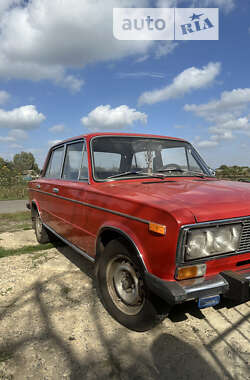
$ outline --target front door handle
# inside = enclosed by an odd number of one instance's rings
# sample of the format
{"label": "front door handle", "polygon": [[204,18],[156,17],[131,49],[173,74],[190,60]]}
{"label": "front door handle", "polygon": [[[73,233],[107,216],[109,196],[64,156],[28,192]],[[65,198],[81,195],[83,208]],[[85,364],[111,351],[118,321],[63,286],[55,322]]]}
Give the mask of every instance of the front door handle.
{"label": "front door handle", "polygon": [[59,191],[59,189],[57,188],[53,188],[53,192],[56,193],[60,192]]}

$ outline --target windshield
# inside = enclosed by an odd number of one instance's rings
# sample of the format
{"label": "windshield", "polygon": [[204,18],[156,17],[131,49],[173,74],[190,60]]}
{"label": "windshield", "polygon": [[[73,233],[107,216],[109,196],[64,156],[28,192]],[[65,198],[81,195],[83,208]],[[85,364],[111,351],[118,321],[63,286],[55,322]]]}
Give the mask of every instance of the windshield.
{"label": "windshield", "polygon": [[130,178],[134,178],[152,176],[158,177],[175,176],[208,176],[209,172],[203,161],[199,157],[197,153],[191,145],[186,142],[164,139],[137,137],[104,136],[94,138],[91,145],[92,149],[93,175],[96,180],[116,180]]}

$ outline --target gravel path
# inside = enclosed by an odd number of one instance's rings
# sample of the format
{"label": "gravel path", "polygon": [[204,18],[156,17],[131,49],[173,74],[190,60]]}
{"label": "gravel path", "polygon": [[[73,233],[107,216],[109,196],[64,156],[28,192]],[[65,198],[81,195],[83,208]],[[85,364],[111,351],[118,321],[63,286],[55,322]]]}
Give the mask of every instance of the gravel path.
{"label": "gravel path", "polygon": [[[49,379],[58,380],[65,379],[76,380],[111,379],[133,380],[138,379],[186,379],[199,380],[212,379],[249,380],[250,342],[250,303],[231,308],[225,307],[204,309],[201,313],[193,302],[175,308],[168,319],[152,331],[144,333],[136,333],[128,330],[117,323],[108,315],[98,300],[93,281],[93,266],[66,246],[59,246],[44,252],[1,259],[0,272],[0,379],[41,380]],[[12,235],[11,239],[18,239],[18,235]],[[33,231],[29,231],[31,242]]]}

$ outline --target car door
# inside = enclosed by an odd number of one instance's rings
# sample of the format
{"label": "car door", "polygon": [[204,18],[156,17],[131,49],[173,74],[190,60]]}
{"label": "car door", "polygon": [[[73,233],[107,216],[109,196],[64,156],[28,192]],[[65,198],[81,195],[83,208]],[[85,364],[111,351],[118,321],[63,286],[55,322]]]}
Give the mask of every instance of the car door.
{"label": "car door", "polygon": [[65,149],[64,144],[52,150],[47,165],[44,176],[40,178],[39,183],[35,184],[39,192],[39,204],[41,212],[43,222],[56,231],[57,231],[56,225],[57,219],[56,214],[56,210],[60,207],[59,203],[60,199],[55,197],[58,191],[57,183],[61,176],[61,173]]}
{"label": "car door", "polygon": [[87,208],[85,204],[86,198],[86,193],[88,190],[89,185],[88,178],[88,158],[85,140],[82,140],[66,144],[65,157],[62,173],[61,181],[61,185],[63,188],[63,193],[59,190],[61,195],[62,193],[65,203],[63,213],[63,217],[65,222],[65,226],[61,228],[61,234],[70,242],[84,251],[89,251],[88,246],[89,235],[86,230],[86,216]]}

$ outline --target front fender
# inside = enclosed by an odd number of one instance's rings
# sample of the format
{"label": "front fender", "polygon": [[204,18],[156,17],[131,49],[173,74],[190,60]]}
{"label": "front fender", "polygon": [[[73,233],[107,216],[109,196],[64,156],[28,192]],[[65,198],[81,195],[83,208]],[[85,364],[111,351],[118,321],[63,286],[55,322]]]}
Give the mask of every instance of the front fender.
{"label": "front fender", "polygon": [[[137,256],[141,263],[145,271],[150,272],[150,267],[146,255],[144,251],[142,242],[138,239],[137,235],[127,226],[123,224],[119,223],[114,223],[114,221],[108,221],[99,228],[96,241],[96,245],[98,245],[99,239],[99,238],[103,232],[108,230],[113,231],[119,234],[128,240],[132,245],[135,249]],[[96,252],[98,252],[97,247],[96,248]]]}

